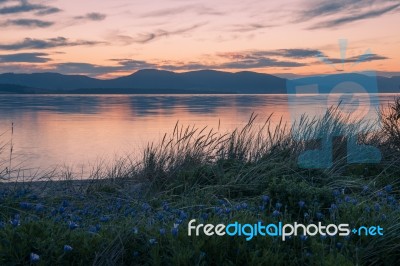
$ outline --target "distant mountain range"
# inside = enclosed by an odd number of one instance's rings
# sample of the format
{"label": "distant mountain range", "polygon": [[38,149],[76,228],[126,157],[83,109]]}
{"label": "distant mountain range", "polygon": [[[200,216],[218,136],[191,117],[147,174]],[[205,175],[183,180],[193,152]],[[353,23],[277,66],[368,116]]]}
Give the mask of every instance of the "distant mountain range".
{"label": "distant mountain range", "polygon": [[[249,94],[267,94],[286,93],[286,79],[267,74],[246,71],[234,73],[210,70],[193,71],[189,72],[181,73],[151,69],[144,69],[127,76],[105,80],[97,79],[81,75],[65,75],[57,73],[44,73],[22,74],[8,73],[0,74],[0,93],[136,93],[140,94],[147,93],[177,93],[195,94],[208,93],[226,93]],[[386,93],[400,92],[400,76],[388,78],[379,76],[377,79],[379,92]],[[334,78],[335,80],[346,79],[355,75],[360,79],[360,74],[337,74],[318,78],[320,83],[328,82]],[[307,83],[309,78],[302,78],[295,81]]]}

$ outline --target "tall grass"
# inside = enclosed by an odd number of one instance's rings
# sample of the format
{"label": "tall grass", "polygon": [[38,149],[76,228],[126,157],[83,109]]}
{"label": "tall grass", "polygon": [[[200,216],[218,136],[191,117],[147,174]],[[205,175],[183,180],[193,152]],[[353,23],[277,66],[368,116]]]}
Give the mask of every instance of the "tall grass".
{"label": "tall grass", "polygon": [[[268,178],[268,174],[275,176],[294,175],[302,173],[304,169],[299,168],[297,159],[304,150],[321,149],[321,143],[339,136],[339,142],[334,142],[332,153],[336,155],[334,163],[330,169],[311,171],[316,174],[333,176],[336,172],[342,172],[348,167],[346,163],[347,154],[346,145],[346,138],[354,138],[361,144],[372,144],[380,146],[381,142],[371,143],[377,140],[373,125],[367,122],[353,122],[350,117],[343,117],[336,107],[331,107],[322,118],[304,116],[291,127],[280,120],[278,124],[272,123],[272,114],[262,123],[256,123],[257,115],[252,115],[246,125],[230,133],[222,134],[206,127],[201,129],[176,125],[172,135],[165,135],[160,144],[150,143],[144,151],[142,162],[138,164],[140,173],[136,176],[143,178],[161,190],[184,184],[189,187],[193,185],[223,185],[227,186],[234,185],[246,187],[257,186],[261,188]],[[231,173],[227,179],[223,179],[227,172]],[[191,174],[184,175],[185,171]]]}

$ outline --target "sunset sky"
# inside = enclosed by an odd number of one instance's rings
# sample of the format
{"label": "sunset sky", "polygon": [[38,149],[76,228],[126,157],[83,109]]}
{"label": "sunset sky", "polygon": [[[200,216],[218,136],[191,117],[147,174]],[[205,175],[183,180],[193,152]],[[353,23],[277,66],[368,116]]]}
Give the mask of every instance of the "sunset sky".
{"label": "sunset sky", "polygon": [[[180,72],[204,69],[211,69],[236,72],[241,71],[253,71],[288,76],[292,74],[305,75],[346,71],[375,70],[388,76],[400,74],[400,0],[286,0],[276,1],[254,0],[201,0],[116,0],[112,1],[98,0],[60,0],[52,1],[30,0],[0,0],[0,23],[2,31],[0,42],[0,73],[7,72],[29,73],[34,72],[57,72],[65,74],[81,74],[102,78],[109,78],[129,74],[143,68],[155,68]],[[339,38],[347,40],[346,60],[343,65],[338,42]],[[336,64],[336,69],[318,59],[319,54]],[[359,56],[365,53],[370,54],[361,64],[355,64]]]}

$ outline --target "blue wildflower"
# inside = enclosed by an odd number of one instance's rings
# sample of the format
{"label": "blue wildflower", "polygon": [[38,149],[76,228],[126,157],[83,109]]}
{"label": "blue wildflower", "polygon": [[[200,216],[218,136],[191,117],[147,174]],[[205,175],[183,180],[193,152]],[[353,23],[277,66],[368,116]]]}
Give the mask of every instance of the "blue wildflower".
{"label": "blue wildflower", "polygon": [[248,208],[248,204],[245,202],[244,201],[241,205],[243,209],[247,209]]}
{"label": "blue wildflower", "polygon": [[156,218],[161,221],[164,219],[164,214],[163,213],[159,211],[158,213],[157,211]]}
{"label": "blue wildflower", "polygon": [[374,206],[375,211],[378,212],[380,211],[380,205],[377,203],[375,203]]}
{"label": "blue wildflower", "polygon": [[320,212],[317,212],[316,214],[316,218],[319,220],[323,219],[324,215]]}
{"label": "blue wildflower", "polygon": [[152,238],[153,239],[149,239],[149,243],[152,245],[156,244],[157,242],[157,240]]}
{"label": "blue wildflower", "polygon": [[278,203],[280,202],[276,203],[276,209],[278,209],[278,210],[282,207],[282,203]]}
{"label": "blue wildflower", "polygon": [[73,230],[79,227],[80,226],[76,223],[72,221],[69,221],[68,225],[69,229]]}
{"label": "blue wildflower", "polygon": [[152,208],[151,207],[148,203],[143,203],[142,206],[142,210],[144,211],[148,211]]}
{"label": "blue wildflower", "polygon": [[99,224],[94,225],[96,226],[90,226],[88,230],[89,232],[94,234],[98,233],[101,229],[101,225]]}
{"label": "blue wildflower", "polygon": [[264,195],[260,198],[262,198],[262,201],[266,203],[267,202],[270,200],[269,196],[265,195]]}
{"label": "blue wildflower", "polygon": [[109,221],[110,219],[110,217],[108,216],[101,216],[100,219],[101,222],[105,222],[104,223]]}
{"label": "blue wildflower", "polygon": [[207,220],[209,216],[208,213],[203,213],[202,212],[201,217],[203,220]]}
{"label": "blue wildflower", "polygon": [[18,214],[16,214],[13,219],[12,218],[10,222],[13,227],[16,227],[20,225],[20,215]]}
{"label": "blue wildflower", "polygon": [[166,231],[164,228],[162,228],[159,230],[160,234],[161,235],[165,235]]}
{"label": "blue wildflower", "polygon": [[331,207],[329,208],[329,212],[333,213],[334,212],[337,210],[337,205],[335,204],[331,204]]}
{"label": "blue wildflower", "polygon": [[35,263],[39,261],[40,260],[40,256],[38,254],[34,253],[30,253],[30,261],[31,263]]}
{"label": "blue wildflower", "polygon": [[259,208],[260,211],[264,211],[265,210],[265,206],[264,205],[260,205]]}
{"label": "blue wildflower", "polygon": [[307,219],[309,218],[309,214],[307,213],[308,212],[304,213],[304,218]]}
{"label": "blue wildflower", "polygon": [[65,253],[66,252],[70,252],[74,249],[69,245],[64,245],[63,249]]}
{"label": "blue wildflower", "polygon": [[134,257],[138,257],[139,256],[139,252],[138,251],[134,251],[133,254]]}
{"label": "blue wildflower", "polygon": [[97,226],[90,226],[88,230],[90,232],[88,233],[93,233],[94,234],[98,232],[97,228],[95,227]]}
{"label": "blue wildflower", "polygon": [[300,235],[300,240],[302,241],[306,241],[308,237],[305,235]]}
{"label": "blue wildflower", "polygon": [[337,248],[340,249],[342,248],[343,244],[341,242],[337,242],[336,245]]}
{"label": "blue wildflower", "polygon": [[63,200],[61,205],[63,206],[61,207],[65,207],[64,208],[69,206],[70,204],[68,200]]}
{"label": "blue wildflower", "polygon": [[242,208],[241,204],[239,204],[235,206],[235,209],[238,211],[240,211]]}
{"label": "blue wildflower", "polygon": [[391,186],[393,185],[388,185],[384,187],[385,191],[388,193],[392,192],[393,187]]}
{"label": "blue wildflower", "polygon": [[273,210],[275,211],[271,214],[275,217],[279,216],[280,212],[277,210]]}
{"label": "blue wildflower", "polygon": [[396,203],[396,199],[392,196],[388,196],[387,199],[388,202],[391,203]]}
{"label": "blue wildflower", "polygon": [[345,196],[345,202],[350,202],[351,201],[351,197],[349,196]]}
{"label": "blue wildflower", "polygon": [[303,201],[299,201],[298,204],[300,208],[303,208],[305,206],[305,202]]}
{"label": "blue wildflower", "polygon": [[59,210],[60,215],[61,214],[65,212],[65,207],[60,207]]}
{"label": "blue wildflower", "polygon": [[171,229],[171,233],[175,238],[177,236],[179,231],[178,227],[175,227],[175,226]]}
{"label": "blue wildflower", "polygon": [[179,216],[179,217],[181,220],[185,220],[188,216],[185,212],[181,210]]}
{"label": "blue wildflower", "polygon": [[162,207],[164,211],[169,211],[170,208],[168,203],[165,201],[162,203]]}
{"label": "blue wildflower", "polygon": [[124,212],[124,214],[126,217],[130,215],[131,214],[133,214],[134,210],[131,208],[126,208]]}
{"label": "blue wildflower", "polygon": [[36,203],[35,210],[37,212],[42,212],[44,209],[44,205],[40,203],[38,203],[37,205]]}
{"label": "blue wildflower", "polygon": [[340,191],[336,189],[334,190],[333,191],[333,195],[336,197],[340,195]]}
{"label": "blue wildflower", "polygon": [[222,208],[218,207],[217,208],[216,206],[215,211],[217,215],[222,215],[224,210]]}
{"label": "blue wildflower", "polygon": [[72,219],[77,222],[81,222],[82,220],[83,219],[79,216],[76,216]]}
{"label": "blue wildflower", "polygon": [[28,210],[32,208],[32,204],[27,202],[21,202],[20,204],[20,208],[23,209],[24,209]]}

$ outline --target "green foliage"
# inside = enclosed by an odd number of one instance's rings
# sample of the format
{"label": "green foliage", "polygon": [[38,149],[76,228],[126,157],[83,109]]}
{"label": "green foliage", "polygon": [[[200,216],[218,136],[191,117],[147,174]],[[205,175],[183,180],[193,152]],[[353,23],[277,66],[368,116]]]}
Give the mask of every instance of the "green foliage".
{"label": "green foliage", "polygon": [[[398,251],[400,247],[399,167],[397,161],[400,154],[395,143],[395,132],[387,138],[380,138],[382,132],[367,131],[360,141],[373,144],[381,149],[384,158],[379,165],[348,165],[336,160],[332,168],[324,170],[309,170],[298,168],[296,158],[309,144],[299,139],[295,134],[316,136],[321,132],[342,132],[345,136],[357,131],[354,127],[343,126],[346,118],[339,117],[332,108],[322,120],[303,118],[296,127],[289,129],[283,124],[273,125],[270,116],[259,128],[253,115],[246,126],[230,133],[221,134],[212,130],[176,126],[171,136],[165,135],[160,144],[149,144],[139,162],[123,157],[110,166],[103,164],[95,167],[87,180],[78,180],[71,171],[45,173],[40,178],[50,181],[25,183],[8,181],[0,184],[0,265],[206,265],[361,265],[382,264],[391,265],[400,260]],[[379,225],[386,231],[383,237],[358,236],[321,238],[316,236],[301,240],[298,236],[284,242],[280,238],[258,236],[249,241],[242,237],[196,237],[187,235],[187,222],[191,219],[214,224],[235,222],[252,223],[300,222],[305,224],[316,223],[348,223],[352,226]],[[31,261],[30,253],[40,255],[38,262]],[[64,249],[65,244],[73,248],[69,251]],[[0,175],[6,179],[5,172],[0,171]]]}

